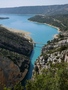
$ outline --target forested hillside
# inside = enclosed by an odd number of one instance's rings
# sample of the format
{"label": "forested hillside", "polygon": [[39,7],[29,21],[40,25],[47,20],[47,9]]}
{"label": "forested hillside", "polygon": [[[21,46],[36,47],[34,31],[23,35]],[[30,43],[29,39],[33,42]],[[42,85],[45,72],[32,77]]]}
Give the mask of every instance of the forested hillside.
{"label": "forested hillside", "polygon": [[0,14],[44,14],[48,15],[59,14],[68,14],[68,4],[64,4],[66,5],[56,5],[42,6],[26,6],[22,7],[24,6],[20,7],[8,8],[0,8]]}
{"label": "forested hillside", "polygon": [[29,18],[29,20],[41,23],[46,23],[60,28],[60,30],[64,30],[62,31],[67,30],[68,30],[68,14],[64,14],[60,15],[61,14],[57,15],[48,16],[44,15],[37,15],[31,18]]}
{"label": "forested hillside", "polygon": [[59,63],[57,64],[53,65],[55,64],[51,65],[51,68],[45,69],[45,67],[42,71],[42,74],[38,75],[37,74],[34,78],[36,79],[28,81],[28,82],[26,86],[26,90],[68,90],[68,71],[67,67],[68,69],[68,64],[66,63]]}

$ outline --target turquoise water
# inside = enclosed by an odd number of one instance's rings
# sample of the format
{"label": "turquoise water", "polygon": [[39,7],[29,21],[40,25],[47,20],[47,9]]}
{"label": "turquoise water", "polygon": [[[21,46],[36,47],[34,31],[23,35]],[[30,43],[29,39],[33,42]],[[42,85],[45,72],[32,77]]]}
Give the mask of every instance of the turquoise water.
{"label": "turquoise water", "polygon": [[[6,14],[8,15],[0,15],[0,16],[4,17],[2,16],[7,17],[9,17],[9,19],[0,20],[0,24],[2,24],[8,27],[18,29],[27,31],[31,33],[32,34],[30,34],[32,38],[35,42],[39,42],[45,44],[46,44],[47,41],[53,39],[54,34],[57,34],[58,33],[57,29],[47,25],[39,23],[28,21],[28,17],[29,18],[33,16],[35,15],[10,15]],[[30,79],[32,75],[32,71],[34,64],[34,63],[38,57],[41,53],[41,48],[42,50],[43,45],[41,45],[37,44],[33,51],[32,55],[31,56],[31,61],[29,71],[26,78],[29,79]]]}

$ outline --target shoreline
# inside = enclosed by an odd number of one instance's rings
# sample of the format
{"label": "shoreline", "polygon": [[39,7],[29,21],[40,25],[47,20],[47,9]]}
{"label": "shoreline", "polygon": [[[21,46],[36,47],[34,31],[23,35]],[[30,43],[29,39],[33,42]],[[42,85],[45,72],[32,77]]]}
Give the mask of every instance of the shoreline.
{"label": "shoreline", "polygon": [[7,27],[3,25],[0,25],[0,27],[3,27],[12,32],[24,37],[25,38],[29,40],[31,40],[30,33],[31,35],[31,33],[24,30],[20,30],[12,28]]}
{"label": "shoreline", "polygon": [[58,37],[59,32],[60,33],[61,32],[59,27],[54,26],[50,24],[44,23],[45,24],[54,28],[58,30],[58,34],[55,34],[53,37],[55,39],[59,38]]}
{"label": "shoreline", "polygon": [[61,32],[59,27],[54,26],[50,24],[44,23],[45,24],[54,28],[58,30],[58,32]]}
{"label": "shoreline", "polygon": [[[28,20],[35,23],[43,24],[54,28],[58,30],[58,33],[60,33],[61,32],[59,27],[54,26],[50,24],[44,23],[42,23],[34,21]],[[58,34],[56,34],[52,37],[55,38],[59,38],[57,36]]]}
{"label": "shoreline", "polygon": [[36,23],[47,25],[52,27],[58,30],[58,32],[61,32],[59,27],[54,26],[50,24],[38,22],[29,20],[30,21]]}

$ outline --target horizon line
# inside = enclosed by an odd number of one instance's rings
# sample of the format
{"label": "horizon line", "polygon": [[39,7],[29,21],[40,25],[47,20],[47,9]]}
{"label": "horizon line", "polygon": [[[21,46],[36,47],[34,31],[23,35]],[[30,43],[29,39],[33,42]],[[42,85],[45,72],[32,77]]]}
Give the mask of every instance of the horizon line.
{"label": "horizon line", "polygon": [[68,5],[66,4],[55,4],[51,5],[32,5],[28,6],[30,5],[26,6],[21,6],[23,5],[19,6],[15,6],[15,7],[14,6],[8,7],[10,6],[6,7],[0,7],[1,8],[14,8],[23,7],[30,7],[34,6],[32,7],[41,6],[52,6],[56,5],[54,6],[61,5]]}

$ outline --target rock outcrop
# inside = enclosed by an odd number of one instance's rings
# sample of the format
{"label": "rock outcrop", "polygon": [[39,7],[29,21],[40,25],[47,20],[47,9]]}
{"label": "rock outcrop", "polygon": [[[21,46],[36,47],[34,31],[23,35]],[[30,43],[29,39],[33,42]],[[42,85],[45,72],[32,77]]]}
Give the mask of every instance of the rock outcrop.
{"label": "rock outcrop", "polygon": [[33,47],[33,46],[32,42],[22,36],[19,35],[8,30],[4,27],[1,27],[0,25],[0,87],[6,85],[8,87],[13,87],[16,83],[22,81],[26,74],[27,74],[30,62],[30,58],[29,58],[31,54]]}
{"label": "rock outcrop", "polygon": [[[47,43],[42,49],[41,55],[39,56],[35,63],[35,67],[36,66],[33,71],[33,77],[34,79],[34,74],[38,74],[36,73],[41,74],[43,69],[50,69],[52,64],[53,65],[54,65],[62,63],[68,63],[68,31],[64,32],[60,33],[62,34],[59,33],[57,36],[57,38],[55,38],[52,40],[47,42]],[[37,66],[38,70],[38,71],[35,69]]]}

